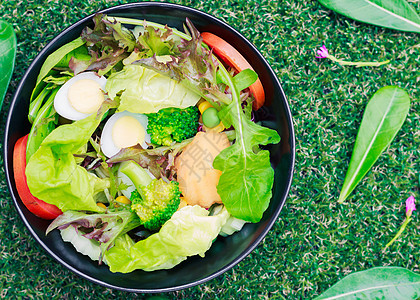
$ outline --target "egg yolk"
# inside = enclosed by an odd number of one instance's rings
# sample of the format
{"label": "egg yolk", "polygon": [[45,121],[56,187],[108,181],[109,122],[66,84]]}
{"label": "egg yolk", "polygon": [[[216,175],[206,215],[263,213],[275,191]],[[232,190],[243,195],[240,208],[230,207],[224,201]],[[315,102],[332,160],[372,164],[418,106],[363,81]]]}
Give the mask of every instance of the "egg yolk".
{"label": "egg yolk", "polygon": [[112,132],[112,138],[115,145],[119,148],[124,148],[128,147],[133,146],[139,143],[143,143],[145,138],[145,131],[144,127],[140,124],[138,120],[133,117],[129,116],[123,116],[116,121],[113,127]]}
{"label": "egg yolk", "polygon": [[68,94],[67,93],[68,100],[72,107],[79,112],[89,114],[96,112],[104,101],[104,96],[100,86],[97,82],[91,79],[82,79],[77,81],[69,87]]}

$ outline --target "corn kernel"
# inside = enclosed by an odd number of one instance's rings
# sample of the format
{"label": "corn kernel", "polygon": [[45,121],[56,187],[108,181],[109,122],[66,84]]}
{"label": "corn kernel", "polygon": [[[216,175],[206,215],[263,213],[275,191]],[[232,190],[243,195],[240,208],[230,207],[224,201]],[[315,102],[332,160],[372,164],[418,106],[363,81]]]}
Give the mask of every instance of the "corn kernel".
{"label": "corn kernel", "polygon": [[209,128],[204,126],[205,131],[208,132],[210,131],[215,132],[221,132],[225,129],[225,125],[224,127],[223,122],[220,122],[218,125],[212,128]]}
{"label": "corn kernel", "polygon": [[105,209],[108,208],[102,203],[97,203],[97,207],[98,206]]}
{"label": "corn kernel", "polygon": [[198,108],[201,114],[203,114],[204,111],[209,108],[213,106],[207,101],[203,101],[203,102],[199,104]]}
{"label": "corn kernel", "polygon": [[124,204],[130,204],[131,202],[127,197],[123,196],[120,196],[116,198],[116,201],[121,203]]}

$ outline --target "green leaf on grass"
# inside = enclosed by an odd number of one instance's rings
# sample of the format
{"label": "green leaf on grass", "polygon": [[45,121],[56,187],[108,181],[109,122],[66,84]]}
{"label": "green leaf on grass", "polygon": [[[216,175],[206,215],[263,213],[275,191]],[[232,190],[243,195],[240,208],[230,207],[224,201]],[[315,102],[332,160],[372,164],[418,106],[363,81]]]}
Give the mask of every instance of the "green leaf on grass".
{"label": "green leaf on grass", "polygon": [[354,273],[345,277],[322,294],[313,300],[347,299],[345,300],[356,299],[419,299],[420,295],[420,275],[400,267],[376,267],[368,270]]}
{"label": "green leaf on grass", "polygon": [[4,21],[0,20],[0,108],[2,107],[3,101],[13,72],[16,53],[16,37],[12,25]]}
{"label": "green leaf on grass", "polygon": [[410,98],[406,91],[398,87],[392,86],[388,86],[380,89],[375,93],[367,105],[363,117],[358,133],[349,166],[339,198],[339,203],[343,203],[344,201],[374,164],[381,154],[394,138],[404,122],[408,113],[410,105]]}
{"label": "green leaf on grass", "polygon": [[420,32],[420,17],[412,6],[405,0],[323,0],[319,0],[320,3],[330,9],[338,13],[355,20],[375,25],[402,31],[416,32]]}

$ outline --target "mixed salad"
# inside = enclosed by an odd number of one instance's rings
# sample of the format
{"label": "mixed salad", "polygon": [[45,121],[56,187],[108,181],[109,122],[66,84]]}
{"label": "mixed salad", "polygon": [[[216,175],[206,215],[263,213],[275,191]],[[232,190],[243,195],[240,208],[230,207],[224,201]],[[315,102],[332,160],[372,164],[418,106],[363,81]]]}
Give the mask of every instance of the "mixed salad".
{"label": "mixed salad", "polygon": [[270,201],[274,175],[268,152],[259,146],[278,143],[280,138],[276,131],[259,125],[252,120],[253,111],[264,105],[264,91],[258,76],[246,60],[229,44],[212,33],[200,33],[187,18],[184,33],[164,25],[142,20],[119,18],[96,14],[93,28],[86,27],[78,38],[63,46],[50,55],[43,64],[30,100],[28,118],[32,126],[30,132],[16,143],[14,153],[14,174],[18,192],[23,202],[30,211],[41,218],[53,220],[45,233],[58,229],[64,241],[72,242],[77,251],[108,265],[111,271],[127,273],[137,269],[148,271],[171,268],[193,255],[204,256],[218,235],[226,236],[240,230],[245,222],[259,222]]}

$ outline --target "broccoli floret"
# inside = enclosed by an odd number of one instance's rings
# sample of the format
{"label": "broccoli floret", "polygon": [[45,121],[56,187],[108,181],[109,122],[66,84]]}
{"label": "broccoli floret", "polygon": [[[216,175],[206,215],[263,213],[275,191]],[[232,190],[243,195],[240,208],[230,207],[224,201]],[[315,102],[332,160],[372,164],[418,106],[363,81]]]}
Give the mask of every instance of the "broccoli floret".
{"label": "broccoli floret", "polygon": [[177,182],[173,181],[167,183],[161,179],[155,179],[147,186],[141,188],[142,193],[141,197],[138,191],[134,191],[131,196],[131,209],[136,212],[145,228],[152,230],[158,230],[166,221],[170,219],[177,210],[180,203],[180,193]]}
{"label": "broccoli floret", "polygon": [[129,161],[121,164],[120,171],[128,177],[134,184],[136,186],[136,190],[131,193],[131,209],[136,212],[140,219],[143,226],[148,229],[153,230],[157,230],[175,213],[179,206],[181,192],[179,191],[178,182],[172,181],[168,183],[162,180],[152,179],[145,169],[133,161]]}
{"label": "broccoli floret", "polygon": [[151,137],[151,142],[156,145],[169,146],[175,142],[181,142],[186,139],[193,137],[197,132],[198,129],[199,111],[196,106],[192,106],[185,109],[173,108],[166,108],[161,110],[156,113],[148,114],[148,126],[147,131]]}

